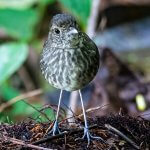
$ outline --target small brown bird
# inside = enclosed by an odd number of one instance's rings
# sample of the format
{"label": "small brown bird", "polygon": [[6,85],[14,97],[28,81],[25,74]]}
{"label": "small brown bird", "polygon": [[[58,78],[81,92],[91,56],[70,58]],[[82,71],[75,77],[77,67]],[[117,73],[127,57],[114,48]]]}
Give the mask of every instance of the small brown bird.
{"label": "small brown bird", "polygon": [[54,125],[51,131],[52,135],[54,135],[61,132],[58,127],[58,117],[63,90],[72,91],[79,90],[79,93],[81,101],[83,112],[85,124],[84,130],[84,134],[82,138],[88,138],[88,146],[90,143],[90,138],[103,139],[101,138],[92,136],[89,131],[86,116],[80,89],[81,89],[92,81],[96,74],[99,68],[99,54],[98,49],[94,42],[84,33],[79,30],[78,25],[75,20],[71,15],[65,14],[56,14],[52,19],[50,25],[48,37],[44,45],[43,50],[40,61],[40,66],[43,74],[48,82],[56,88],[61,89],[56,117]]}

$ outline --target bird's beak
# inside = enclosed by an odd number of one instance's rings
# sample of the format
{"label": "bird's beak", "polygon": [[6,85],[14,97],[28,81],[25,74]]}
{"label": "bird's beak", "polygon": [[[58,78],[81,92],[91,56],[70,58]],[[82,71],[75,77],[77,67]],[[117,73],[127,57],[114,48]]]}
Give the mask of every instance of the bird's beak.
{"label": "bird's beak", "polygon": [[69,35],[74,34],[78,34],[78,33],[77,29],[73,28],[70,28],[70,31],[68,33]]}

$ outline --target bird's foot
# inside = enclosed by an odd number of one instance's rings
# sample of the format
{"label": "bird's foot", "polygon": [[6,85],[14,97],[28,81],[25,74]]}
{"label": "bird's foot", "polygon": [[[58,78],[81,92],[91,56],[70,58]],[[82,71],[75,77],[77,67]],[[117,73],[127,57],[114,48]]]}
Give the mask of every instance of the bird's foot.
{"label": "bird's foot", "polygon": [[62,132],[59,130],[58,122],[56,121],[55,121],[53,127],[48,133],[48,135],[56,136],[54,135],[59,134]]}
{"label": "bird's foot", "polygon": [[90,145],[90,141],[93,139],[94,141],[94,139],[103,141],[105,143],[106,143],[105,140],[104,140],[100,137],[94,136],[91,135],[89,129],[85,127],[84,128],[84,134],[82,138],[76,138],[75,141],[83,139],[87,139],[88,142],[87,147]]}

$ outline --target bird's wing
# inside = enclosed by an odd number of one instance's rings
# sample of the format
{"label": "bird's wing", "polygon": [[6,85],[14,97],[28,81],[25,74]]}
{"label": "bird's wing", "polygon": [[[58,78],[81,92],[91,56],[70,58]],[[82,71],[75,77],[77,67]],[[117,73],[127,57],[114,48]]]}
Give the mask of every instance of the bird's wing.
{"label": "bird's wing", "polygon": [[96,45],[93,41],[94,40],[91,40],[87,34],[83,32],[81,32],[80,35],[83,40],[82,45],[83,43],[83,48],[84,46],[86,50],[92,58],[93,55],[95,57],[96,55],[96,59],[99,59],[100,55],[99,56],[99,51]]}

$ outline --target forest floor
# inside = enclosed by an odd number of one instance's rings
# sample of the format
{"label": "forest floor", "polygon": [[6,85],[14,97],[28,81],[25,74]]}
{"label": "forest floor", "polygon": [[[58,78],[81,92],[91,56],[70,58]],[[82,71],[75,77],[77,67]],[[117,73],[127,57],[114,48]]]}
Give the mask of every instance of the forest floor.
{"label": "forest floor", "polygon": [[87,139],[79,140],[74,140],[77,138],[83,136],[83,127],[84,123],[81,118],[77,118],[73,126],[69,126],[66,120],[60,122],[59,125],[61,131],[66,131],[54,136],[48,136],[47,134],[48,130],[53,126],[53,122],[49,123],[37,123],[34,121],[29,119],[23,122],[11,125],[7,124],[0,124],[0,149],[3,150],[7,149],[28,150],[32,149],[43,150],[57,149],[60,150],[65,149],[67,150],[72,149],[81,150],[85,149],[98,150],[134,150],[138,149],[143,150],[149,150],[150,144],[150,122],[142,118],[133,118],[133,117],[120,114],[114,115],[106,116],[102,117],[88,118],[89,126],[92,135],[97,136],[103,138],[105,142],[98,140],[92,140],[90,144],[87,149]]}

